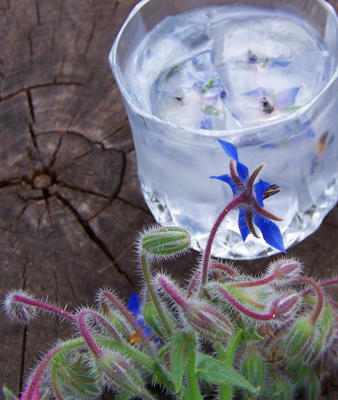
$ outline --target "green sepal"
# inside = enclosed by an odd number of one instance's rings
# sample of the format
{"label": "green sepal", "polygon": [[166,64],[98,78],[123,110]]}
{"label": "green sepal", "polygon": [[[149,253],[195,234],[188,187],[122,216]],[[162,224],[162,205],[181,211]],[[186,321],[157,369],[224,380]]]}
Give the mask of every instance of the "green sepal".
{"label": "green sepal", "polygon": [[244,376],[240,374],[233,368],[210,356],[203,354],[199,353],[197,363],[197,374],[198,378],[213,384],[217,384],[230,385],[244,389],[246,389],[252,393],[257,393],[261,388],[255,388]]}
{"label": "green sepal", "polygon": [[4,399],[7,400],[19,400],[17,396],[7,388],[5,387],[4,386],[2,392],[3,390]]}
{"label": "green sepal", "polygon": [[173,334],[171,339],[170,356],[170,360],[171,368],[175,389],[176,393],[179,391],[182,385],[185,368],[187,360],[196,347],[196,342],[194,336],[190,335],[183,331],[178,331]]}

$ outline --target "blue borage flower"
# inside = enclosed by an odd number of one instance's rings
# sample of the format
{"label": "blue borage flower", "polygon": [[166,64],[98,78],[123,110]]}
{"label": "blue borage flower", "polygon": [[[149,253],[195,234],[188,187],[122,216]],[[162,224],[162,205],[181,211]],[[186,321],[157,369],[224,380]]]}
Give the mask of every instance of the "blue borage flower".
{"label": "blue borage flower", "polygon": [[275,94],[272,92],[261,87],[258,87],[257,89],[247,92],[241,94],[244,96],[249,96],[253,98],[259,102],[259,106],[265,113],[270,114],[273,110],[290,111],[297,110],[300,106],[295,105],[296,98],[301,87],[298,87],[293,87],[282,91]]}
{"label": "blue borage flower", "polygon": [[[268,189],[274,188],[274,193],[277,193],[276,186],[260,179],[257,183],[253,184],[264,165],[259,166],[249,177],[249,172],[247,166],[240,162],[238,158],[238,153],[236,147],[231,143],[218,139],[223,149],[231,159],[230,164],[230,175],[212,176],[209,178],[221,180],[226,183],[231,187],[234,197],[243,196],[243,200],[239,206],[239,211],[238,224],[243,241],[245,241],[250,232],[256,237],[259,237],[256,232],[254,224],[259,228],[265,241],[271,246],[283,252],[285,252],[282,236],[278,226],[270,220],[280,221],[282,220],[264,209],[263,200],[268,197]],[[235,168],[233,160],[236,161],[236,168]]]}
{"label": "blue borage flower", "polygon": [[145,305],[145,299],[141,300],[139,296],[135,293],[132,293],[128,301],[127,306],[128,310],[132,313],[135,318],[136,322],[142,329],[144,333],[147,338],[150,338],[154,333],[152,330],[146,323],[143,316],[143,309]]}

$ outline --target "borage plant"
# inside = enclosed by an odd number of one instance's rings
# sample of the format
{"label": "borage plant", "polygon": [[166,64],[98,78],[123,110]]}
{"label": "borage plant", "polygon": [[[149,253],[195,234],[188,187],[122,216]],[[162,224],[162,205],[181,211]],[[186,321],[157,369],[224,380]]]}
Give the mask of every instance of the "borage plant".
{"label": "borage plant", "polygon": [[[292,400],[301,392],[306,400],[318,400],[321,381],[326,373],[326,366],[332,362],[337,331],[337,304],[325,293],[326,287],[338,283],[337,279],[321,282],[303,276],[300,261],[285,257],[270,264],[265,273],[258,277],[246,276],[233,266],[211,259],[211,249],[216,232],[226,215],[232,210],[239,209],[239,228],[244,241],[250,232],[257,236],[256,227],[260,230],[266,243],[285,252],[280,230],[274,221],[280,220],[265,209],[263,202],[267,197],[278,192],[279,188],[262,180],[256,181],[262,165],[249,175],[248,168],[239,161],[237,150],[231,143],[219,141],[230,158],[230,174],[212,177],[223,181],[231,186],[235,198],[224,209],[213,226],[201,262],[195,267],[187,284],[183,287],[167,274],[155,271],[152,265],[154,261],[175,257],[190,247],[190,233],[179,227],[154,227],[142,233],[138,241],[138,255],[144,279],[144,289],[141,296],[134,294],[126,305],[114,291],[104,289],[97,294],[96,307],[82,308],[72,312],[37,299],[24,291],[10,291],[4,302],[5,309],[10,318],[27,324],[40,312],[56,316],[73,325],[77,333],[73,338],[59,342],[45,355],[28,380],[20,400],[61,399],[98,399],[105,390],[114,390],[119,400],[136,397],[151,400],[159,397],[159,389],[175,398],[186,400],[200,400],[204,398],[226,400],[237,398]],[[4,393],[6,399],[17,399],[6,387]]]}

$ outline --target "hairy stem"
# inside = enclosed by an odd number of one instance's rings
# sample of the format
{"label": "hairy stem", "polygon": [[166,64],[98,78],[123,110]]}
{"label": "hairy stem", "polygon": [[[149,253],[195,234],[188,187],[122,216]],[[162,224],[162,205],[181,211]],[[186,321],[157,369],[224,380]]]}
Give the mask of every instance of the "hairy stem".
{"label": "hairy stem", "polygon": [[36,307],[60,316],[71,321],[75,321],[77,319],[76,318],[75,314],[70,313],[63,309],[54,305],[41,301],[20,295],[16,294],[18,295],[13,296],[13,300],[24,304]]}
{"label": "hairy stem", "polygon": [[216,285],[216,286],[218,290],[237,310],[250,317],[257,320],[266,321],[274,319],[276,317],[275,313],[272,309],[267,313],[263,314],[257,313],[248,309],[239,302],[227,291],[222,286],[218,285]]}
{"label": "hairy stem", "polygon": [[76,338],[78,339],[73,339],[69,341],[59,345],[54,348],[48,353],[47,353],[38,366],[28,386],[25,391],[27,399],[34,399],[34,393],[38,386],[42,374],[49,363],[57,353],[68,348],[70,349],[82,346],[84,344],[82,338]]}
{"label": "hairy stem", "polygon": [[[224,362],[226,366],[232,367],[233,363],[233,360],[242,337],[242,330],[237,330],[231,338],[228,343],[225,350],[220,342],[216,344],[216,350],[220,361]],[[219,387],[219,396],[220,400],[231,400],[233,395],[232,387],[231,385],[221,384]]]}
{"label": "hairy stem", "polygon": [[190,354],[187,366],[187,376],[188,390],[190,394],[192,400],[203,400],[202,396],[201,395],[197,377],[196,372],[196,354],[195,349],[193,349]]}
{"label": "hairy stem", "polygon": [[222,222],[228,213],[232,210],[237,208],[244,200],[247,194],[243,193],[232,200],[224,209],[220,214],[216,220],[210,232],[205,250],[204,252],[202,265],[202,269],[201,290],[206,283],[208,278],[209,259],[210,259],[212,245],[216,234]]}
{"label": "hairy stem", "polygon": [[125,317],[130,324],[132,325],[139,337],[142,341],[144,343],[145,347],[150,354],[153,354],[153,351],[149,341],[145,336],[143,331],[139,325],[138,325],[133,316],[129,311],[114,294],[106,290],[105,290],[101,293],[100,297],[102,298],[103,297],[111,301],[119,310]]}
{"label": "hairy stem", "polygon": [[112,324],[109,323],[106,319],[96,312],[91,310],[84,310],[79,313],[78,318],[78,322],[82,335],[86,341],[89,347],[95,356],[96,357],[101,355],[102,353],[101,349],[97,345],[94,340],[92,335],[89,331],[87,323],[87,319],[92,318],[96,320],[110,331],[113,335],[118,341],[122,341],[122,340],[119,334]]}
{"label": "hairy stem", "polygon": [[155,292],[152,284],[150,275],[149,268],[146,258],[143,254],[141,258],[141,263],[146,283],[153,302],[155,306],[159,316],[168,335],[169,337],[171,334],[171,329],[167,319],[164,313],[161,305]]}
{"label": "hairy stem", "polygon": [[316,307],[311,318],[311,322],[314,326],[322,310],[324,302],[324,295],[319,283],[312,279],[310,278],[300,277],[295,280],[295,282],[303,282],[308,284],[312,286],[313,288],[317,293],[317,302]]}

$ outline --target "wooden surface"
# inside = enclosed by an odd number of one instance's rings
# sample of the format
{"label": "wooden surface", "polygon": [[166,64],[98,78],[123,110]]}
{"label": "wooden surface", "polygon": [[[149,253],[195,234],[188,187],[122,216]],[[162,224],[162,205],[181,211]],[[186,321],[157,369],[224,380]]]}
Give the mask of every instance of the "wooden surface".
{"label": "wooden surface", "polygon": [[[137,178],[134,149],[129,127],[119,93],[113,81],[107,58],[113,39],[126,16],[137,0],[0,0],[0,269],[0,295],[1,301],[9,288],[23,288],[61,304],[68,303],[70,307],[91,303],[97,289],[104,286],[117,287],[123,296],[128,297],[139,283],[132,247],[137,231],[154,221],[140,193]],[[27,328],[10,323],[1,311],[0,316],[0,384],[6,384],[15,392],[20,392],[25,378],[42,352],[59,337],[68,337],[72,331],[66,326],[53,321],[39,319]],[[289,252],[304,261],[307,270],[312,276],[326,278],[338,273],[336,237],[338,224],[338,211],[336,207],[328,216],[317,232]],[[197,254],[192,253],[175,266],[174,274],[184,277]],[[240,264],[249,271],[259,271],[270,260],[260,260]],[[337,10],[338,0],[330,0]]]}

